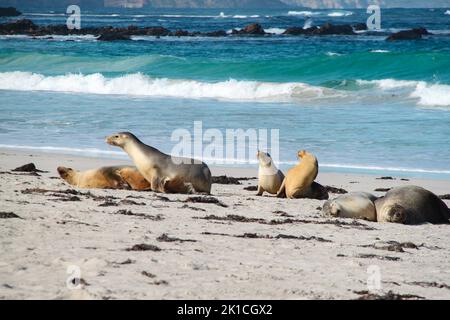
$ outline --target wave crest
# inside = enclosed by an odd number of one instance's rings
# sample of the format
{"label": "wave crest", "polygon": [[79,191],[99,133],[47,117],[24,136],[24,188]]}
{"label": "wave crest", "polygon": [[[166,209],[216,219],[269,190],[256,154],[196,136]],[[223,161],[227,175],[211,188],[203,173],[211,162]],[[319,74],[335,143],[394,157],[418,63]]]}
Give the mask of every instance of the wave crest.
{"label": "wave crest", "polygon": [[430,84],[423,81],[402,80],[388,79],[384,79],[382,80],[358,80],[357,84],[364,86],[370,85],[375,86],[384,91],[390,91],[395,90],[397,91],[404,90],[409,97],[418,99],[418,105],[431,106],[446,107],[450,106],[450,85],[438,84]]}
{"label": "wave crest", "polygon": [[338,17],[349,16],[353,15],[353,12],[349,11],[336,11],[334,12],[333,12],[326,14],[330,17]]}
{"label": "wave crest", "polygon": [[[393,92],[400,99],[416,99],[418,105],[427,106],[450,107],[450,85],[429,83],[422,81],[388,79],[376,80],[363,80],[349,81],[357,86],[350,90],[333,86],[315,86],[300,82],[285,82],[281,83],[240,80],[231,79],[217,82],[207,82],[194,80],[155,78],[139,73],[133,73],[116,77],[105,77],[102,73],[82,74],[69,74],[54,76],[47,76],[36,73],[15,71],[0,73],[0,89],[7,90],[32,91],[49,91],[93,94],[162,97],[194,99],[211,99],[237,101],[279,102],[295,102],[316,100],[339,99],[370,98],[373,94],[374,89],[379,91],[380,96],[385,95],[392,96]],[[329,55],[337,55],[330,52]]]}
{"label": "wave crest", "polygon": [[113,95],[111,94],[138,96],[154,96],[198,99],[203,98],[227,100],[271,101],[286,102],[296,99],[311,99],[333,97],[338,93],[334,90],[296,82],[282,83],[230,80],[212,83],[192,80],[178,80],[163,78],[154,78],[138,73],[130,74],[113,78],[108,78],[99,73],[86,75],[80,74],[69,74],[58,76],[45,76],[41,74],[17,71],[0,73],[0,89],[9,90],[34,91],[50,91]]}

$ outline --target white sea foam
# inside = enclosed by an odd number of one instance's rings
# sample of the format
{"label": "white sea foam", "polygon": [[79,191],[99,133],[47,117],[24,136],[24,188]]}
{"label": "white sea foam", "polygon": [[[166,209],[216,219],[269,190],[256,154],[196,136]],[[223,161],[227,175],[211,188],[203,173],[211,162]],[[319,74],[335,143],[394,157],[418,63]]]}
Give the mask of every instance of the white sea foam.
{"label": "white sea foam", "polygon": [[251,16],[245,15],[234,15],[233,18],[238,19],[254,18],[259,18],[259,15],[249,15]]}
{"label": "white sea foam", "polygon": [[349,11],[337,11],[333,12],[326,14],[330,17],[340,17],[353,15],[353,12]]}
{"label": "white sea foam", "polygon": [[419,104],[427,106],[450,106],[450,85],[444,85],[436,84],[430,85],[423,82],[419,82],[416,87],[414,91],[412,92],[411,97],[419,98]]}
{"label": "white sea foam", "polygon": [[273,28],[269,28],[265,29],[265,32],[275,34],[280,34],[284,33],[286,29],[274,27]]}
{"label": "white sea foam", "polygon": [[424,81],[398,80],[391,79],[385,79],[381,80],[358,80],[357,82],[361,85],[374,85],[383,90],[393,90],[398,89],[405,90],[409,97],[418,99],[418,104],[425,106],[433,106],[446,107],[450,106],[450,85],[438,84],[429,84]]}
{"label": "white sea foam", "polygon": [[308,29],[312,27],[313,21],[312,19],[307,19],[304,24],[303,29]]}
{"label": "white sea foam", "polygon": [[[97,73],[87,75],[79,74],[69,74],[57,76],[45,76],[41,74],[17,71],[0,73],[0,89],[7,90],[34,91],[51,91],[93,94],[162,97],[197,99],[210,99],[244,101],[269,101],[284,102],[301,101],[315,99],[327,99],[346,98],[355,93],[295,82],[282,83],[236,80],[232,79],[218,82],[206,82],[190,80],[159,78],[152,78],[140,73],[135,73],[113,78],[109,78]],[[386,79],[380,80],[358,80],[357,84],[361,86],[374,86],[380,90],[389,92],[394,91],[402,96],[417,99],[419,105],[428,106],[450,106],[450,85],[438,84],[429,84],[423,81],[417,81]],[[365,94],[356,92],[359,96]]]}
{"label": "white sea foam", "polygon": [[449,15],[450,15],[450,10],[446,10],[444,14]]}
{"label": "white sea foam", "polygon": [[288,15],[293,16],[309,16],[320,15],[320,12],[306,11],[290,11],[289,10]]}
{"label": "white sea foam", "polygon": [[372,50],[369,52],[376,53],[387,53],[391,52],[388,50],[384,50],[381,49],[377,50]]}
{"label": "white sea foam", "polygon": [[326,52],[326,55],[329,56],[340,56],[343,55],[335,52],[334,52]]}
{"label": "white sea foam", "polygon": [[199,99],[203,98],[227,100],[256,101],[273,101],[286,102],[298,99],[332,98],[345,94],[334,90],[321,87],[317,87],[302,83],[275,83],[267,82],[230,80],[212,83],[189,80],[177,80],[162,78],[152,78],[140,73],[131,74],[109,79],[98,73],[86,75],[80,74],[69,74],[58,76],[46,76],[39,74],[27,72],[6,72],[0,74],[0,89],[9,90],[34,91],[49,91],[66,92],[110,95],[115,94],[137,96],[154,96]]}
{"label": "white sea foam", "polygon": [[356,82],[362,85],[374,85],[384,90],[388,90],[407,87],[412,87],[416,86],[418,82],[416,81],[403,80],[387,79],[384,79],[380,80],[359,80]]}

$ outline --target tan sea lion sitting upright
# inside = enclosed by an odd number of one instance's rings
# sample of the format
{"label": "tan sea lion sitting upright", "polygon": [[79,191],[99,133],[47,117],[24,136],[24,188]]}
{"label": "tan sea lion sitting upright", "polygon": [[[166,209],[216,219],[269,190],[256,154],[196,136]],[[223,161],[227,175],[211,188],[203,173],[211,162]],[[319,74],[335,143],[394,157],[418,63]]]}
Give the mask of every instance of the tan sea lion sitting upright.
{"label": "tan sea lion sitting upright", "polygon": [[316,157],[310,153],[309,153],[304,150],[298,151],[298,156],[300,159],[300,163],[296,166],[292,168],[288,171],[278,192],[276,197],[298,198],[306,197],[310,190],[311,185],[317,176],[318,172],[318,162]]}
{"label": "tan sea lion sitting upright", "polygon": [[130,166],[118,166],[102,167],[97,169],[93,169],[85,171],[78,171],[71,168],[61,166],[56,169],[62,179],[63,179],[71,185],[81,188],[119,189],[150,190],[150,184],[139,172],[136,167]]}
{"label": "tan sea lion sitting upright", "polygon": [[167,183],[171,181],[182,181],[185,183],[190,183],[196,192],[210,193],[212,181],[211,172],[206,164],[193,159],[170,156],[154,148],[143,143],[135,136],[131,133],[127,132],[121,132],[107,137],[106,142],[111,145],[120,147],[130,156],[140,173],[150,182],[152,190],[156,187],[155,184],[158,180]]}
{"label": "tan sea lion sitting upright", "polygon": [[257,152],[257,157],[259,161],[258,180],[258,186],[257,195],[261,196],[265,191],[271,194],[276,194],[281,186],[284,179],[284,175],[274,164],[270,154],[260,151]]}

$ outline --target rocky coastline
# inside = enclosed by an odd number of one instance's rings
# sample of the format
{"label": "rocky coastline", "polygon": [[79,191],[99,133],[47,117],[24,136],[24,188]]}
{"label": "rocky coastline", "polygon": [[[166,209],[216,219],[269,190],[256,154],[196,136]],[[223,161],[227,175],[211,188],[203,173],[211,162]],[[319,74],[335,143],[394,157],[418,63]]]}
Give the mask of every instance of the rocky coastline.
{"label": "rocky coastline", "polygon": [[[139,27],[132,25],[125,27],[115,27],[111,26],[103,27],[89,27],[71,30],[65,25],[38,25],[28,19],[18,19],[20,20],[0,24],[0,35],[25,35],[37,37],[41,36],[64,35],[95,35],[99,41],[131,40],[131,36],[153,36],[160,37],[164,36],[179,37],[194,37],[198,36],[211,37],[246,36],[270,36],[275,35],[264,30],[263,26],[257,23],[250,24],[239,30],[234,28],[229,34],[224,30],[220,30],[205,32],[181,30],[172,30],[159,26]],[[364,23],[352,24],[334,25],[330,23],[326,23],[320,26],[305,28],[296,26],[287,28],[281,35],[296,36],[321,36],[334,35],[357,36],[357,31],[368,30]],[[390,41],[407,40],[416,40],[421,39],[425,35],[432,35],[424,28],[417,28],[413,29],[400,31],[392,34],[387,34],[386,40]]]}

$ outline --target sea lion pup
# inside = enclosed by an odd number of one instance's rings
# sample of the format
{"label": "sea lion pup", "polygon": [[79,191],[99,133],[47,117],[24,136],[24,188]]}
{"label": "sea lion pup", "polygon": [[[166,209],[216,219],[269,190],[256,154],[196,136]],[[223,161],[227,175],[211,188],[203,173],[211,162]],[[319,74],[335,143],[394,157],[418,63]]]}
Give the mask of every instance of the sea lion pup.
{"label": "sea lion pup", "polygon": [[191,189],[190,185],[185,184],[183,180],[179,178],[172,179],[166,178],[152,177],[153,187],[151,183],[134,167],[123,167],[116,170],[116,174],[117,174],[134,190],[151,190],[155,192],[168,193],[185,193],[183,194],[191,193]]}
{"label": "sea lion pup", "polygon": [[378,198],[373,195],[369,193],[363,192],[355,192],[351,193],[345,194],[334,199],[326,201],[324,205],[322,210],[322,214],[337,217],[347,218],[364,219],[370,221],[377,221],[376,211],[374,201]]}
{"label": "sea lion pup", "polygon": [[271,194],[276,194],[280,187],[284,179],[284,175],[275,165],[269,153],[258,151],[256,156],[259,160],[258,181],[258,188],[257,195],[261,196],[265,191]]}
{"label": "sea lion pup", "polygon": [[63,179],[71,185],[81,188],[123,189],[144,190],[150,189],[150,183],[146,181],[144,177],[140,174],[136,167],[124,166],[120,166],[102,167],[98,169],[93,169],[85,171],[78,171],[71,168],[59,166],[57,170],[61,178]]}
{"label": "sea lion pup", "polygon": [[316,157],[310,153],[309,153],[304,150],[298,151],[298,156],[300,160],[299,164],[288,171],[279,190],[278,189],[277,197],[285,197],[293,199],[294,198],[301,198],[306,196],[310,191],[310,187],[313,182],[317,176],[318,172],[318,162]]}
{"label": "sea lion pup", "polygon": [[433,193],[421,187],[409,186],[396,187],[390,190],[382,197],[375,201],[378,222],[390,222],[408,224],[419,224],[427,222],[435,224],[441,224],[450,223],[450,211],[446,204],[437,196]]}
{"label": "sea lion pup", "polygon": [[104,167],[81,172],[61,166],[57,168],[60,177],[71,185],[81,188],[119,189],[129,189],[142,191],[145,190],[151,190],[156,192],[169,193],[190,193],[191,189],[189,185],[187,185],[180,179],[162,179],[156,177],[152,178],[154,189],[151,189],[151,185],[137,169],[135,166],[120,166]]}
{"label": "sea lion pup", "polygon": [[143,143],[135,136],[131,133],[127,132],[121,132],[107,137],[106,142],[111,145],[121,147],[131,158],[139,171],[151,184],[152,191],[156,189],[155,182],[159,179],[163,179],[163,181],[172,180],[181,180],[185,183],[190,183],[196,192],[201,192],[210,194],[212,181],[211,172],[206,164],[192,159],[187,158],[173,157]]}

